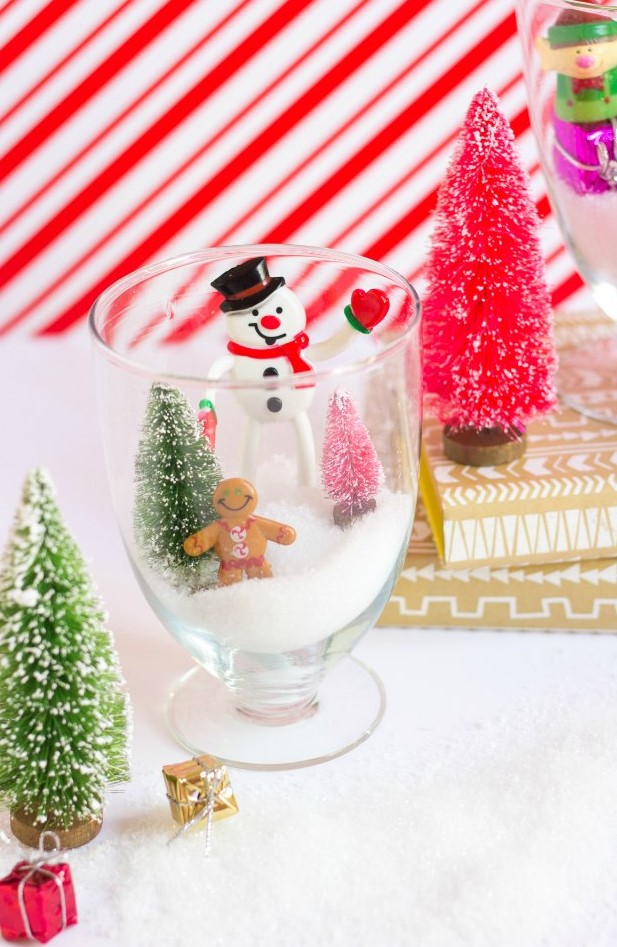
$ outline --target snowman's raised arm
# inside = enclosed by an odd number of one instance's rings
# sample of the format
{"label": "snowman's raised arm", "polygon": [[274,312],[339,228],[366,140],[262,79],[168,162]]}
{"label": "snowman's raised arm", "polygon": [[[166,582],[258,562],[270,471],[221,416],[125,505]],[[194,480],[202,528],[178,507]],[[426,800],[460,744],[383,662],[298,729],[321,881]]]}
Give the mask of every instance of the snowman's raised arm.
{"label": "snowman's raised arm", "polygon": [[368,334],[384,320],[389,308],[389,300],[386,294],[378,289],[370,289],[366,292],[361,289],[355,289],[351,295],[351,302],[344,309],[346,322],[333,336],[321,342],[310,345],[307,353],[310,359],[317,361],[335,356],[347,346],[356,333]]}
{"label": "snowman's raised arm", "polygon": [[310,344],[307,350],[307,355],[309,360],[318,362],[333,357],[346,348],[350,343],[355,335],[355,331],[347,321],[346,321],[342,327],[331,337],[320,342]]}

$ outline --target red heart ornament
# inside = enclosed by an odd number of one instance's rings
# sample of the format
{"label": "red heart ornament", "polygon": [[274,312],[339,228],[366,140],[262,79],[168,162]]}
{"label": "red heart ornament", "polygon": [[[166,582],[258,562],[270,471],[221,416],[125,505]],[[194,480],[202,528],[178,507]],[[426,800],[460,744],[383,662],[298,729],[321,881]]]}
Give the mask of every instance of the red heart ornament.
{"label": "red heart ornament", "polygon": [[388,298],[384,292],[374,288],[367,291],[358,288],[353,291],[351,295],[351,309],[354,317],[364,328],[370,331],[384,319],[389,309],[389,302]]}

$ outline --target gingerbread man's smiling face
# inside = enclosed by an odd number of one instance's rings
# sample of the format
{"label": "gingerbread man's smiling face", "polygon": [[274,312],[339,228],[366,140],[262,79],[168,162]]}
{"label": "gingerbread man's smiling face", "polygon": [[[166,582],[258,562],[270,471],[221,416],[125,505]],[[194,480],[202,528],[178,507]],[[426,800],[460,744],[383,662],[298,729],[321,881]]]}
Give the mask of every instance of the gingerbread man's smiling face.
{"label": "gingerbread man's smiling face", "polygon": [[257,505],[258,498],[255,489],[251,483],[241,478],[230,478],[222,481],[217,487],[213,495],[213,505],[218,515],[223,519],[238,518],[245,518],[253,513]]}

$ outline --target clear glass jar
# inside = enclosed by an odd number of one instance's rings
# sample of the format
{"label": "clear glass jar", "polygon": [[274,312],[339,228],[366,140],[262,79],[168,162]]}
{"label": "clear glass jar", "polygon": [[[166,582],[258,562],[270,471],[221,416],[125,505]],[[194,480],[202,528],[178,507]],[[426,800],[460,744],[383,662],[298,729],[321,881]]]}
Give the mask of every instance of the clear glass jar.
{"label": "clear glass jar", "polygon": [[[184,746],[240,765],[266,767],[298,765],[340,754],[368,735],[383,712],[383,694],[372,673],[348,655],[385,606],[404,560],[416,502],[421,421],[421,357],[419,303],[414,290],[402,276],[378,263],[326,249],[276,245],[212,248],[146,267],[111,286],[93,305],[89,323],[95,343],[101,421],[112,497],[125,547],[143,593],[162,624],[198,664],[173,690],[169,712],[173,732]],[[256,495],[250,500],[251,520],[231,554],[223,540],[232,533],[223,507],[207,507],[220,479],[248,481]],[[193,557],[180,548],[184,521],[190,536],[214,522],[206,537],[219,545]],[[268,522],[294,529],[296,541],[279,543]],[[159,475],[168,463],[177,464],[178,474]],[[371,330],[370,325],[388,304],[384,319]]]}

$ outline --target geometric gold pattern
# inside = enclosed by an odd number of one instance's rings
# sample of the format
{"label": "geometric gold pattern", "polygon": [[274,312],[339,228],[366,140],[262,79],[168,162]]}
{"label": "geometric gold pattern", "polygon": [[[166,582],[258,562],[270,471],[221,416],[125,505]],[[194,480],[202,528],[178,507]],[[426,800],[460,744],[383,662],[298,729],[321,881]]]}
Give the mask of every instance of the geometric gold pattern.
{"label": "geometric gold pattern", "polygon": [[562,410],[527,426],[527,449],[523,456],[506,465],[479,468],[454,464],[443,453],[441,425],[430,416],[425,419],[420,487],[441,561],[448,565],[493,564],[513,565],[617,556],[617,426],[601,423],[570,409]]}
{"label": "geometric gold pattern", "polygon": [[379,625],[451,628],[478,628],[585,631],[590,632],[617,631],[617,559],[587,559],[582,561],[508,567],[495,565],[445,566],[440,562],[423,506],[419,502],[406,563],[389,602],[379,620]]}
{"label": "geometric gold pattern", "polygon": [[[424,504],[418,502],[406,564],[378,624],[384,625],[447,628],[477,628],[617,632],[617,557],[615,552],[617,491],[617,427],[596,422],[565,409],[527,427],[528,446],[525,455],[511,466],[485,469],[456,467],[441,452],[441,431],[436,422],[426,419],[423,492],[437,496],[432,525],[442,548],[440,558]],[[558,349],[578,348],[588,340],[615,339],[615,325],[598,311],[583,313],[556,312],[555,337]],[[594,371],[595,392],[589,387],[592,408],[615,397],[614,361],[605,360],[603,365],[584,363],[587,386]],[[608,405],[616,414],[617,403]]]}

